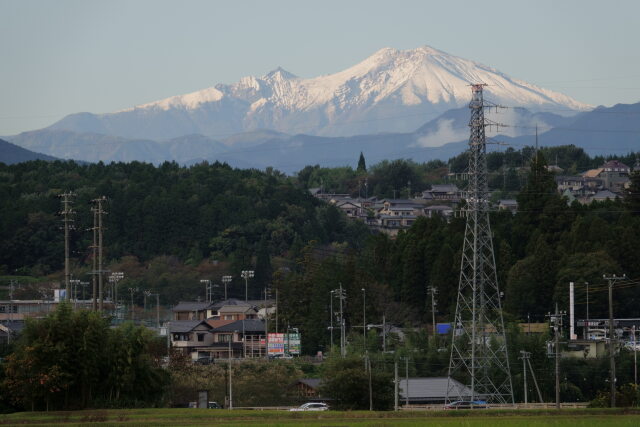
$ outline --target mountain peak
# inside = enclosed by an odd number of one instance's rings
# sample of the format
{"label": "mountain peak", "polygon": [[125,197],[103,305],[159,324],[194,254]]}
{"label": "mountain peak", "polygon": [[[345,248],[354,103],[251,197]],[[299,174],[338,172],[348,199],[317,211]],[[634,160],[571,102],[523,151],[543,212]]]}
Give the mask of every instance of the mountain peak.
{"label": "mountain peak", "polygon": [[293,79],[297,78],[297,76],[285,70],[280,66],[277,67],[277,68],[271,71],[264,76],[265,79]]}

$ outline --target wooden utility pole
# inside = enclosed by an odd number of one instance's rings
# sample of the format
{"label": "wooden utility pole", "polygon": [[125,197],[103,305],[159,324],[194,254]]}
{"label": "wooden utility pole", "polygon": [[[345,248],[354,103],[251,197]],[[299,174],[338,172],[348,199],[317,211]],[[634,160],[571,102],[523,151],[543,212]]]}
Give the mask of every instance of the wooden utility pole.
{"label": "wooden utility pole", "polygon": [[554,347],[555,367],[555,395],[556,409],[560,409],[560,337],[562,325],[562,316],[565,314],[558,311],[558,305],[556,302],[555,314],[547,314],[553,326],[554,334],[554,342],[553,349]]}
{"label": "wooden utility pole", "polygon": [[97,251],[98,245],[97,241],[98,219],[98,209],[92,206],[91,210],[93,214],[93,227],[91,228],[93,235],[93,239],[91,248],[92,250],[92,310],[95,311],[97,310],[97,302],[98,298],[97,289],[97,273],[98,275],[97,266]]}
{"label": "wooden utility pole", "polygon": [[523,382],[524,400],[524,404],[527,405],[528,404],[528,400],[527,379],[527,360],[529,353],[523,350],[520,351],[521,355],[520,359],[522,359],[523,363]]}
{"label": "wooden utility pole", "polygon": [[103,203],[107,201],[105,195],[93,200],[93,201],[96,206],[93,211],[97,217],[97,234],[98,240],[97,244],[98,248],[98,270],[93,272],[98,275],[98,310],[103,312],[104,306],[103,283],[103,275],[104,271],[103,266],[103,214],[107,213],[103,209]]}
{"label": "wooden utility pole", "polygon": [[427,287],[428,292],[431,296],[431,309],[432,319],[433,335],[434,339],[437,337],[436,322],[435,318],[437,301],[435,300],[435,296],[438,292],[436,288],[432,286],[428,286],[430,287]]}
{"label": "wooden utility pole", "polygon": [[611,405],[612,408],[616,406],[616,377],[615,354],[615,336],[613,312],[612,292],[615,281],[625,279],[626,275],[619,277],[615,275],[609,276],[603,275],[603,278],[608,281],[608,293],[609,315],[609,340],[610,374],[610,383]]}
{"label": "wooden utility pole", "polygon": [[398,373],[398,363],[397,359],[395,360],[394,361],[394,410],[397,411],[399,410],[398,391],[399,386]]}
{"label": "wooden utility pole", "polygon": [[556,302],[555,313],[555,346],[554,350],[555,354],[555,391],[556,409],[560,409],[560,360],[559,341],[561,321],[560,320],[557,303]]}

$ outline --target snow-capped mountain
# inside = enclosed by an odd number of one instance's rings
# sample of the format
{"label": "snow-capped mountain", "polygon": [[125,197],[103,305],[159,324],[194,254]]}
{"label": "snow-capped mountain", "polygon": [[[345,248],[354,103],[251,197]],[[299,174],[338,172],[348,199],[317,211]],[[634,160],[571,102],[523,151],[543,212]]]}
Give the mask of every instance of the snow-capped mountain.
{"label": "snow-capped mountain", "polygon": [[411,50],[382,49],[363,61],[341,72],[308,79],[300,78],[280,68],[260,77],[246,77],[231,85],[221,84],[189,94],[176,96],[108,114],[79,113],[68,116],[51,126],[52,129],[103,134],[129,138],[167,139],[192,134],[200,134],[219,138],[232,134],[260,129],[268,129],[290,134],[338,136],[384,132],[409,132],[446,111],[468,104],[470,97],[469,83],[486,82],[486,98],[500,104],[525,107],[532,111],[548,109],[587,110],[591,107],[562,94],[541,88],[510,77],[490,67],[425,46]]}

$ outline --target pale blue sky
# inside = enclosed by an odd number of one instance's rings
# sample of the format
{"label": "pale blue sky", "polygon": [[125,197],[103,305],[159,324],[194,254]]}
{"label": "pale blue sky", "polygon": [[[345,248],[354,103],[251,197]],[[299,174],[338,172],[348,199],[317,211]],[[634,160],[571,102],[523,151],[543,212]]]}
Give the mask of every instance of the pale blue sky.
{"label": "pale blue sky", "polygon": [[77,111],[109,112],[223,83],[231,83],[246,75],[262,75],[279,66],[304,78],[334,72],[352,65],[383,47],[406,49],[426,45],[489,65],[511,76],[565,93],[585,103],[608,105],[640,102],[640,25],[640,1],[507,0],[463,1],[340,1],[180,1],[0,0],[0,136],[47,126],[66,115]]}

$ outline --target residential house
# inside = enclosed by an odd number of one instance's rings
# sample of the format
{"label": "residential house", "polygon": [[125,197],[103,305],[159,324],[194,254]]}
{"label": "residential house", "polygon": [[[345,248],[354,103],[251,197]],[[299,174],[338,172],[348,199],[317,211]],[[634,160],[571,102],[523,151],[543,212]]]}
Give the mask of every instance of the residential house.
{"label": "residential house", "polygon": [[583,204],[589,204],[596,201],[600,202],[608,200],[614,200],[621,195],[616,194],[609,190],[605,189],[601,190],[594,194],[589,196],[578,198],[578,201]]}
{"label": "residential house", "polygon": [[242,357],[247,358],[262,357],[266,357],[266,346],[265,323],[263,320],[250,319],[248,320],[237,320],[215,328],[211,330],[212,338],[212,343],[208,350],[213,358],[229,357],[229,347],[231,347],[232,357]]}
{"label": "residential house", "polygon": [[514,214],[517,212],[518,202],[514,199],[501,199],[498,204],[498,208],[501,210],[508,210]]}
{"label": "residential house", "polygon": [[[0,300],[0,321],[23,320],[27,318],[37,318],[44,317],[55,310],[61,302],[60,300],[21,300],[13,299],[11,300]],[[83,301],[74,301],[75,306],[87,309],[91,307],[91,301],[81,300]],[[105,309],[109,310],[113,308],[111,301],[105,304]]]}
{"label": "residential house", "polygon": [[447,201],[457,203],[461,201],[461,192],[455,184],[433,184],[430,190],[426,190],[422,192],[422,198],[429,201],[433,200],[440,201]]}
{"label": "residential house", "polygon": [[599,340],[570,340],[566,349],[562,350],[561,355],[562,357],[582,359],[592,359],[601,357],[605,357],[608,353],[607,345],[608,341],[604,339]]}
{"label": "residential house", "polygon": [[350,218],[357,218],[361,216],[363,210],[360,203],[348,200],[339,200],[341,201],[336,201],[335,206],[345,213],[346,216]]}
{"label": "residential house", "polygon": [[208,323],[203,320],[176,320],[169,323],[169,330],[171,347],[180,351],[185,354],[190,355],[195,360],[201,357],[205,357],[208,352],[204,349],[212,344],[214,337],[210,332],[212,328]]}
{"label": "residential house", "polygon": [[322,380],[318,378],[301,378],[294,383],[293,386],[296,390],[296,394],[305,401],[309,401],[326,400],[321,398],[319,392],[322,382]]}
{"label": "residential house", "polygon": [[603,185],[602,188],[609,190],[615,193],[619,193],[622,192],[629,181],[629,177],[631,170],[628,166],[617,160],[611,160],[602,165],[600,168],[589,170],[583,173],[583,177],[590,178],[597,178],[601,180]]}
{"label": "residential house", "polygon": [[253,307],[247,304],[248,305],[226,305],[222,307],[217,310],[217,315],[213,318],[217,317],[221,320],[231,320],[235,321],[239,320],[258,319],[258,314],[256,308]]}
{"label": "residential house", "polygon": [[182,301],[172,308],[174,320],[205,320],[207,317],[207,312],[208,308],[212,305],[210,302],[195,302],[197,301],[187,302]]}
{"label": "residential house", "polygon": [[604,188],[603,180],[597,177],[584,175],[582,176],[556,176],[555,179],[558,192],[569,198],[583,198],[588,197],[596,193],[600,190]]}
{"label": "residential house", "polygon": [[25,326],[25,321],[19,320],[12,321],[8,321],[0,324],[0,344],[7,344],[17,339],[20,334]]}
{"label": "residential house", "polygon": [[424,208],[425,215],[431,219],[437,215],[447,219],[453,216],[454,211],[453,207],[444,205],[431,205],[433,206],[428,206]]}

